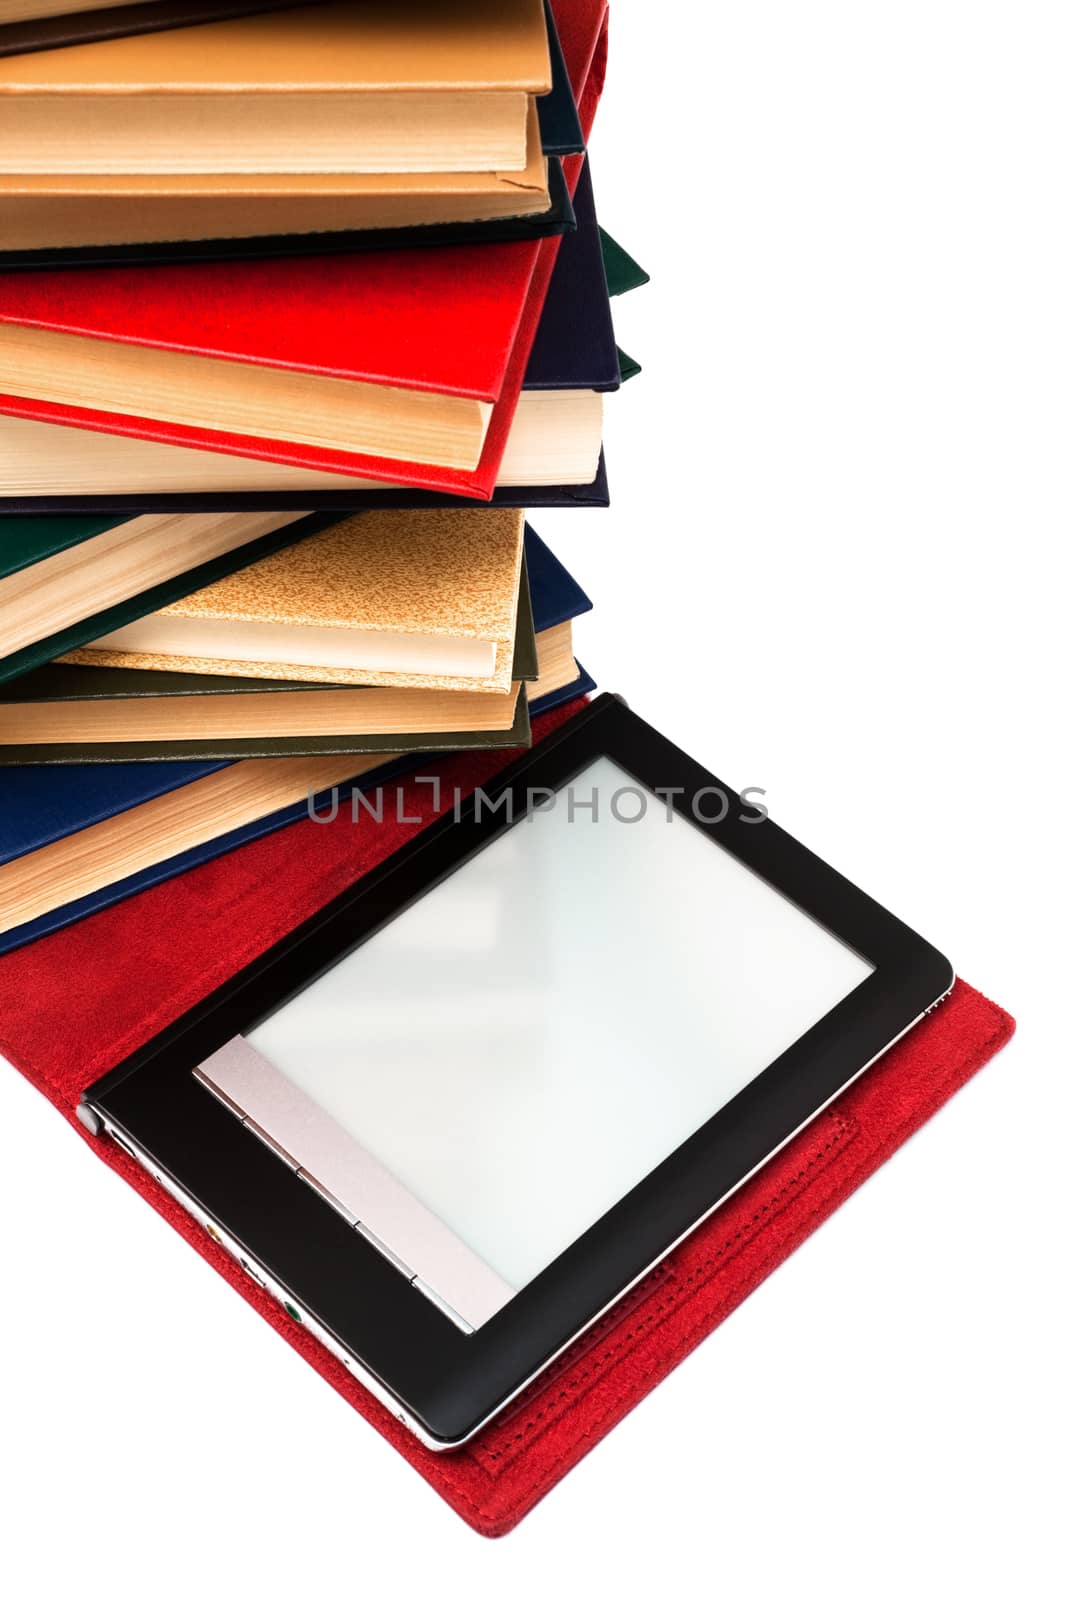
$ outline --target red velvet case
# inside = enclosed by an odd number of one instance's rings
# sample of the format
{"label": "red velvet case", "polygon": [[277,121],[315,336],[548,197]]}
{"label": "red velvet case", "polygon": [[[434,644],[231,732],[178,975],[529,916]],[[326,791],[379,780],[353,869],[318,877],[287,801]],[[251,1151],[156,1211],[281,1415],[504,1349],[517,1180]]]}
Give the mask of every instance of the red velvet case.
{"label": "red velvet case", "polygon": [[[1014,1024],[1007,1014],[960,981],[951,996],[771,1161],[471,1445],[447,1456],[428,1452],[239,1269],[184,1212],[111,1142],[91,1140],[73,1117],[80,1093],[98,1077],[412,835],[387,802],[383,822],[339,820],[328,825],[306,822],[269,836],[0,960],[0,1049],[60,1108],[95,1151],[146,1197],[421,1474],[476,1531],[489,1535],[506,1533],[601,1438],[1010,1037]],[[435,764],[447,808],[455,785],[468,790],[507,762],[500,754],[460,756]],[[408,780],[401,814],[431,816],[431,789]],[[539,738],[577,709],[569,707],[536,720]]]}

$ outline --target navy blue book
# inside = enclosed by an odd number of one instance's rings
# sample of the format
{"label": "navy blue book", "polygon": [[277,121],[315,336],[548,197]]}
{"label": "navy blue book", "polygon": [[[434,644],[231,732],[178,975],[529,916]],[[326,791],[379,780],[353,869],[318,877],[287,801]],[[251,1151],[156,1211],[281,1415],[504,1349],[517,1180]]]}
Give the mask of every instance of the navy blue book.
{"label": "navy blue book", "polygon": [[[0,768],[0,956],[8,952],[252,840],[301,820],[307,813],[307,788],[295,800],[235,827],[224,820],[225,805],[219,804],[219,834],[131,871],[127,870],[141,848],[155,854],[160,831],[146,809],[174,797],[180,810],[183,789],[200,804],[208,782],[225,774],[248,774],[253,781],[280,763],[212,761]],[[69,867],[57,861],[54,873],[36,874],[34,883],[21,892],[8,868],[107,819],[130,818],[124,841],[112,845],[112,855],[95,869],[98,880],[93,889],[60,904]],[[587,595],[529,527],[525,544],[534,624],[539,635],[563,626],[592,606]],[[593,679],[575,662],[576,677],[565,686],[531,700],[530,713],[535,716],[595,689]],[[367,769],[365,777],[334,778],[322,786],[326,790],[373,786],[419,762],[419,756]]]}
{"label": "navy blue book", "polygon": [[534,529],[527,524],[525,529],[524,548],[535,630],[539,634],[570,621],[592,609],[593,602]]}
{"label": "navy blue book", "polygon": [[546,157],[555,158],[582,153],[585,149],[584,136],[550,1],[545,0],[545,14],[551,60],[552,89],[550,93],[537,99],[537,109],[542,148]]}
{"label": "navy blue book", "polygon": [[[617,390],[621,377],[591,178],[586,161],[573,201],[580,226],[563,239],[528,366],[524,388],[532,390]],[[342,487],[332,490],[198,493],[147,492],[85,496],[0,497],[0,515],[102,513],[128,514],[276,511],[313,509],[328,512],[488,503],[427,491],[401,488],[364,491]],[[595,480],[588,485],[499,487],[490,505],[531,509],[547,506],[603,506],[609,502],[603,457]]]}
{"label": "navy blue book", "polygon": [[588,485],[521,486],[498,488],[489,502],[417,490],[344,491],[318,491],[314,494],[266,491],[219,494],[155,493],[24,497],[0,497],[0,541],[5,517],[80,515],[131,517],[144,514],[198,514],[221,510],[248,513],[307,509],[312,501],[319,511],[344,515],[362,510],[460,506],[532,509],[553,508],[606,508],[611,504],[605,456],[602,451],[595,478]]}
{"label": "navy blue book", "polygon": [[579,223],[577,231],[562,243],[523,384],[524,390],[592,389],[605,392],[618,389],[621,380],[610,297],[598,223],[589,161],[585,162],[573,199]]}

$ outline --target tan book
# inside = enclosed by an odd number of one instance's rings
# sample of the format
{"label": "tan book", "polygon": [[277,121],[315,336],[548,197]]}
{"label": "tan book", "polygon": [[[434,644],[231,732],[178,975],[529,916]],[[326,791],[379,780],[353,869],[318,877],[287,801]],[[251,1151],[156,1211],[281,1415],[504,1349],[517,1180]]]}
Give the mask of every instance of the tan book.
{"label": "tan book", "polygon": [[424,174],[172,174],[166,175],[0,174],[0,242],[6,252],[99,246],[398,228],[542,215],[549,207],[548,179],[536,112],[532,108],[528,119],[526,163],[522,171],[453,172]]}
{"label": "tan book", "polygon": [[[66,749],[65,760],[136,759],[138,746],[150,745],[173,760],[187,753],[197,759],[223,758],[223,747],[231,741],[231,754],[280,753],[270,742],[288,740],[294,743],[293,759],[307,757],[306,741],[365,740],[364,749],[396,749],[390,741],[409,739],[412,749],[438,743],[441,736],[461,733],[465,746],[489,745],[485,735],[507,733],[515,727],[522,685],[515,683],[505,695],[473,691],[379,688],[310,688],[248,690],[240,679],[231,693],[203,694],[201,679],[183,694],[178,683],[165,682],[165,693],[101,694],[95,698],[76,681],[86,667],[52,668],[48,687],[33,698],[9,699],[0,686],[0,765],[21,764],[26,754],[47,747]],[[534,696],[549,696],[575,682],[580,674],[573,652],[572,625],[569,619],[536,635],[538,671]],[[241,749],[249,741],[268,741],[261,752]]]}
{"label": "tan book", "polygon": [[542,0],[363,0],[314,6],[0,59],[0,170],[9,173],[271,173],[520,172],[526,167],[529,101],[552,87],[549,49]]}
{"label": "tan book", "polygon": [[516,509],[379,510],[355,516],[97,640],[61,659],[81,664],[341,685],[510,693],[522,564],[524,514]]}

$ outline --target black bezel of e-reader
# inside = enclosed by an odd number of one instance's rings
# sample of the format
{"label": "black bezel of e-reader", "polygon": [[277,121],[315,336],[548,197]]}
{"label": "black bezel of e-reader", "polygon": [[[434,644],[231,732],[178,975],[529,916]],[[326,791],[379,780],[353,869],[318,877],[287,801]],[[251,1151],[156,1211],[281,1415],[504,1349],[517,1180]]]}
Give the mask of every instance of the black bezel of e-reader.
{"label": "black bezel of e-reader", "polygon": [[[752,807],[611,695],[603,695],[481,790],[489,802],[446,814],[96,1084],[84,1101],[168,1186],[214,1222],[312,1327],[326,1332],[350,1367],[432,1448],[452,1448],[468,1439],[816,1113],[951,989],[951,965],[931,946],[769,820],[752,825]],[[193,1069],[234,1037],[243,1035],[457,869],[537,804],[603,755],[649,789],[672,793],[675,809],[874,966],[870,975],[480,1328],[465,1332],[423,1295],[334,1209],[194,1079]],[[692,797],[713,787],[729,799],[721,821],[702,822]],[[499,797],[512,790],[511,816]]]}

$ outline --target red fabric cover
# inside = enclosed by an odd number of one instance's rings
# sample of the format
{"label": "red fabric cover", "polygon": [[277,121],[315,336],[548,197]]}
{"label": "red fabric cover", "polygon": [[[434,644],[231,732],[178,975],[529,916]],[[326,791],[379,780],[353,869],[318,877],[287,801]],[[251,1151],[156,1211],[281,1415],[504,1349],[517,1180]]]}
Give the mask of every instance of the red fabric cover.
{"label": "red fabric cover", "polygon": [[6,273],[0,280],[0,321],[248,363],[495,401],[498,394],[532,271],[532,251],[497,245],[329,254],[293,259],[257,259],[185,264],[56,269]]}
{"label": "red fabric cover", "polygon": [[[2,414],[488,499],[493,492],[560,241],[558,236],[541,240],[277,260],[47,270],[0,274],[0,321],[415,389],[461,395],[494,402],[494,412],[477,469],[464,471],[61,404],[30,397],[0,394]],[[591,129],[603,85],[606,0],[556,0],[554,12],[586,135]],[[581,157],[563,163],[572,191],[581,169]]]}
{"label": "red fabric cover", "polygon": [[[960,981],[949,998],[797,1137],[477,1440],[459,1452],[438,1456],[421,1447],[306,1331],[299,1328],[116,1145],[88,1137],[73,1118],[79,1094],[101,1074],[377,862],[412,831],[395,823],[396,805],[387,803],[383,822],[298,823],[0,960],[0,1050],[61,1108],[93,1149],[143,1195],[395,1447],[476,1531],[492,1536],[506,1532],[836,1207],[1009,1038],[1015,1024],[1004,1012]],[[479,754],[435,763],[447,808],[454,784],[468,790],[506,762],[506,756]],[[430,814],[431,789],[407,779],[405,814]],[[540,738],[578,708],[569,706],[535,721]]]}

